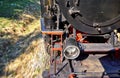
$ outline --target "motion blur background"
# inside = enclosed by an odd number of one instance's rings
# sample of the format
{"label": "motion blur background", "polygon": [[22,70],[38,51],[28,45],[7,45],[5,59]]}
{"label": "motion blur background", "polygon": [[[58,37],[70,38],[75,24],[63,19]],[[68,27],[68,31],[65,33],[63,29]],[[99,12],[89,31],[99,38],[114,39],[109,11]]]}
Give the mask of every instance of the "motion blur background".
{"label": "motion blur background", "polygon": [[43,70],[48,68],[49,67],[48,62],[47,62],[49,58],[45,51],[44,46],[44,41],[41,34],[40,29],[40,1],[38,0],[0,0],[0,78],[42,78],[41,75]]}

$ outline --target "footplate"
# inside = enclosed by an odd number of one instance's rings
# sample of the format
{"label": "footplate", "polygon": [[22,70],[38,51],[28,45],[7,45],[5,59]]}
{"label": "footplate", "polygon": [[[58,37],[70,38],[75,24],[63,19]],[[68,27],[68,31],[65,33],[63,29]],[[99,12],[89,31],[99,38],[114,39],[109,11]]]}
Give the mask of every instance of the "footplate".
{"label": "footplate", "polygon": [[107,52],[111,52],[115,51],[116,48],[113,47],[113,45],[105,43],[84,43],[80,44],[82,45],[82,50],[83,48],[84,52],[98,52],[96,53],[101,52],[106,53]]}

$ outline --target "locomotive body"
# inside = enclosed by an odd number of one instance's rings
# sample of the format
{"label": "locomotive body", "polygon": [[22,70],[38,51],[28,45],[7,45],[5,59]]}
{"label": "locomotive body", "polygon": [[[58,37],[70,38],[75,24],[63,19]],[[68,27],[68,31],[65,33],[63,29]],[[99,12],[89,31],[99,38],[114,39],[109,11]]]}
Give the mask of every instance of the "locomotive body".
{"label": "locomotive body", "polygon": [[[102,76],[106,73],[110,75],[107,77],[110,77],[115,71],[115,75],[112,75],[112,76],[116,77],[120,77],[119,73],[120,69],[120,44],[119,40],[120,24],[120,0],[40,0],[41,6],[41,27],[42,33],[44,36],[46,47],[47,52],[50,54],[50,61],[51,67],[55,68],[54,69],[54,73],[52,75],[57,78],[78,78],[78,74],[81,74],[78,72],[86,73],[90,73],[85,69],[79,69],[79,65],[80,67],[81,68],[85,68],[83,67],[81,62],[85,62],[85,66],[88,63],[90,67],[96,65],[99,67],[93,67],[97,70],[100,66],[100,68],[98,72],[102,72],[98,76],[92,74],[88,75],[80,76],[80,78],[90,78],[94,77],[94,78],[98,77],[104,77]],[[63,76],[58,76],[58,75],[64,68],[68,62],[70,71],[68,71],[66,71],[67,75]],[[75,64],[77,65],[73,65],[73,62],[80,62]],[[64,63],[67,59],[67,62],[64,66]],[[116,65],[116,68],[112,67],[112,66]],[[58,68],[56,67],[60,67],[63,66],[62,68]],[[76,72],[75,69],[80,71]],[[68,73],[69,72],[70,75],[68,76],[67,77]],[[101,63],[105,63],[106,64],[101,64]],[[92,63],[96,62],[96,64]],[[95,72],[97,71],[92,70]],[[65,74],[64,72],[62,75]],[[92,72],[91,69],[90,72]]]}

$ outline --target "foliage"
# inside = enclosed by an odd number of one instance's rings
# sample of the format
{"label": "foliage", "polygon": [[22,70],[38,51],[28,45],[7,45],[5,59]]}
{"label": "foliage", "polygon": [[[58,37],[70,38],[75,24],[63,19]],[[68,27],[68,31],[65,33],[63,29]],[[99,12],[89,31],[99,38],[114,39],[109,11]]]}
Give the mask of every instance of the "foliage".
{"label": "foliage", "polygon": [[19,17],[23,12],[24,14],[25,9],[24,11],[25,7],[28,7],[28,9],[31,9],[29,8],[32,4],[33,7],[31,7],[38,10],[36,10],[37,12],[40,11],[40,7],[38,3],[40,1],[38,0],[0,0],[0,17],[6,17],[13,18],[17,18],[15,19],[19,18]]}

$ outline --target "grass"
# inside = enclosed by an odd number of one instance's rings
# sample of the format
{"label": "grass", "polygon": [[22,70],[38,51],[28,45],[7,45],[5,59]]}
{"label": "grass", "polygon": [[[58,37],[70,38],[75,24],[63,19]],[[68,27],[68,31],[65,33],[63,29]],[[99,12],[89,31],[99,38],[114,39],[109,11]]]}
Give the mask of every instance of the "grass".
{"label": "grass", "polygon": [[47,67],[44,62],[48,60],[49,58],[45,52],[44,45],[44,41],[42,38],[40,31],[40,21],[39,23],[40,15],[40,9],[39,0],[0,0],[0,68],[0,78],[35,78],[37,77],[42,78],[41,73],[42,75],[42,70],[43,70]]}
{"label": "grass", "polygon": [[[41,11],[39,10],[40,9],[40,6],[38,5],[38,3],[37,3],[39,0],[0,0],[0,17],[9,17],[9,18],[13,18],[14,20],[15,18],[18,19],[19,17],[25,11],[25,7],[28,7],[34,4],[35,6],[37,6],[37,7],[35,7],[35,9],[37,9],[36,11],[38,12],[38,11]],[[27,8],[30,9],[30,8]],[[34,7],[33,8],[34,8]]]}
{"label": "grass", "polygon": [[33,20],[41,18],[40,17],[40,9],[39,0],[0,0],[0,32],[2,32],[4,28],[9,27],[16,27],[18,28],[22,26],[25,27],[30,24]]}
{"label": "grass", "polygon": [[7,18],[2,18],[4,17],[0,18],[0,30],[1,32],[2,28],[5,28],[6,26],[10,26],[9,25],[11,22],[12,21]]}

